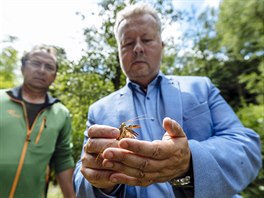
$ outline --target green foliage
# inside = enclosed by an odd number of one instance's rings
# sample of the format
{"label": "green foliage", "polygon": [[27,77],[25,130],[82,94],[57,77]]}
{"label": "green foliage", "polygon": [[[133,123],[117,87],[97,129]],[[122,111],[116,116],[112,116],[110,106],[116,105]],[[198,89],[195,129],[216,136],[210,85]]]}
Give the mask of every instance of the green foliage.
{"label": "green foliage", "polygon": [[249,93],[256,95],[256,102],[259,104],[263,104],[264,102],[264,58],[258,66],[258,70],[255,72],[245,73],[240,75],[239,78],[239,82],[240,82],[247,85],[246,86],[245,88],[249,91]]}
{"label": "green foliage", "polygon": [[[174,74],[209,76],[212,80],[221,91],[223,96],[231,105],[235,109],[239,109],[244,103],[256,103],[261,104],[263,101],[264,88],[263,75],[264,50],[262,42],[264,38],[263,16],[258,13],[264,13],[263,0],[262,2],[255,0],[244,3],[238,0],[228,1],[223,0],[219,12],[209,8],[205,12],[198,14],[196,10],[190,13],[186,14],[184,20],[190,24],[190,27],[185,30],[183,41],[181,45],[181,50],[183,55],[177,57],[174,69]],[[258,44],[254,45],[256,39],[260,41],[261,45]],[[255,37],[251,35],[259,35],[259,37]],[[186,47],[186,43],[190,43]],[[240,21],[241,16],[242,20]]]}
{"label": "green foliage", "polygon": [[[263,89],[264,83],[263,78],[264,50],[263,45],[264,47],[264,1],[260,0],[243,1],[237,0],[223,0],[220,9],[219,19],[217,22],[217,32],[220,38],[220,46],[224,51],[229,63],[237,63],[232,67],[237,67],[235,75],[240,86],[239,95],[241,102],[251,103],[251,102],[263,104],[263,96],[264,92]],[[244,91],[240,88],[246,87]],[[253,96],[255,100],[252,100]]]}
{"label": "green foliage", "polygon": [[15,69],[17,68],[18,56],[18,51],[11,47],[7,47],[3,49],[2,48],[0,55],[0,89],[6,88],[10,88],[16,85],[17,84],[15,76]]}
{"label": "green foliage", "polygon": [[218,33],[222,36],[222,43],[225,47],[236,59],[243,60],[263,55],[264,37],[264,0],[252,0],[248,1],[232,0],[223,0],[220,9],[219,22],[218,20],[217,29]]}
{"label": "green foliage", "polygon": [[125,78],[122,73],[118,58],[117,45],[115,39],[113,30],[115,18],[117,11],[124,7],[125,3],[121,1],[107,0],[100,3],[101,9],[98,16],[102,19],[102,23],[100,28],[93,27],[89,27],[84,30],[84,34],[88,49],[84,50],[86,54],[83,56],[80,62],[83,66],[84,71],[95,73],[102,76],[102,79],[107,79],[113,82],[115,90],[119,89],[125,82]]}
{"label": "green foliage", "polygon": [[[250,104],[240,109],[237,113],[243,124],[247,127],[251,128],[256,131],[257,131],[260,136],[261,141],[263,144],[264,140],[264,104],[260,105],[256,105]],[[253,182],[244,190],[242,194],[244,198],[249,198],[253,197],[256,198],[260,198],[263,196],[264,192],[264,172],[263,168],[262,168],[259,173],[257,179]],[[262,145],[262,165],[264,161],[264,148]]]}
{"label": "green foliage", "polygon": [[59,65],[59,69],[56,80],[54,84],[51,89],[51,92],[61,100],[69,110],[71,113],[72,118],[73,150],[73,155],[76,162],[79,159],[82,148],[83,140],[84,135],[83,134],[87,126],[85,125],[87,118],[88,107],[97,100],[113,91],[114,89],[112,83],[108,80],[103,79],[100,75],[83,71],[83,66],[79,64],[75,64],[64,59],[63,61],[61,58]]}

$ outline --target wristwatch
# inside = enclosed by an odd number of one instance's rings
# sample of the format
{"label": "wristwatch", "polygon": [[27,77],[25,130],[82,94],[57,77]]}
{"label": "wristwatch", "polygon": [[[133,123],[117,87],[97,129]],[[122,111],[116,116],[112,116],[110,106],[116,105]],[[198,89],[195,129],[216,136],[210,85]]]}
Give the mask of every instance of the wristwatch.
{"label": "wristwatch", "polygon": [[190,186],[191,182],[191,176],[186,176],[182,178],[175,178],[169,181],[170,184],[175,187],[185,187],[189,186],[192,187]]}
{"label": "wristwatch", "polygon": [[192,187],[193,189],[194,185],[193,170],[192,158],[190,161],[190,165],[189,169],[184,177],[180,178],[179,177],[171,179],[169,182],[173,187],[181,187],[183,188],[188,187]]}

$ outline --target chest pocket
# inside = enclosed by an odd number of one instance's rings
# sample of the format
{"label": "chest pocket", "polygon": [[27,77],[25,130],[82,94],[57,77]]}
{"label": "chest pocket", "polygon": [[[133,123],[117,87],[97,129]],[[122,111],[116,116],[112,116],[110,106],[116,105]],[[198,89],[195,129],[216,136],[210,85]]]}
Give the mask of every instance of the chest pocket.
{"label": "chest pocket", "polygon": [[46,154],[44,153],[49,154],[54,152],[56,143],[60,130],[60,125],[51,120],[45,115],[40,117],[33,129],[30,139],[32,141],[30,141],[28,150],[33,153]]}
{"label": "chest pocket", "polygon": [[213,132],[212,122],[209,108],[207,102],[204,102],[185,112],[184,111],[183,122],[183,127],[188,139],[194,139],[200,141],[207,139],[212,136]]}

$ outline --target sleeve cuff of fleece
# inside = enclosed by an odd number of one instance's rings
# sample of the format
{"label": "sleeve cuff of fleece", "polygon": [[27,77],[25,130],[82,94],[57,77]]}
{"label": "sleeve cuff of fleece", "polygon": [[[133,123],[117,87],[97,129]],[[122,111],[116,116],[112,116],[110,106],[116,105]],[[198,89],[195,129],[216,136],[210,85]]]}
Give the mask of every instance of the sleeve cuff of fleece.
{"label": "sleeve cuff of fleece", "polygon": [[68,160],[63,163],[61,163],[61,164],[57,166],[55,164],[55,172],[56,174],[68,169],[73,168],[75,167],[73,158],[69,158]]}

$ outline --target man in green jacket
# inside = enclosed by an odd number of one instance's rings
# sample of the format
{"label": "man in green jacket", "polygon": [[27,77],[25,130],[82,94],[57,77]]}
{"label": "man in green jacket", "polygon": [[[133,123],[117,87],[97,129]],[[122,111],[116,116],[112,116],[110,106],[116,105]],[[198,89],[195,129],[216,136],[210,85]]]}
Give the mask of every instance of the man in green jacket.
{"label": "man in green jacket", "polygon": [[55,80],[58,67],[54,49],[46,46],[39,46],[23,56],[21,69],[24,79],[22,86],[14,88],[10,90],[1,90],[0,93],[0,197],[17,197],[36,198],[45,196],[45,188],[50,165],[55,168],[56,178],[65,197],[75,197],[72,182],[72,178],[74,163],[71,153],[70,141],[71,137],[71,125],[70,114],[66,107],[59,102],[59,100],[52,97],[47,93],[50,86]]}

